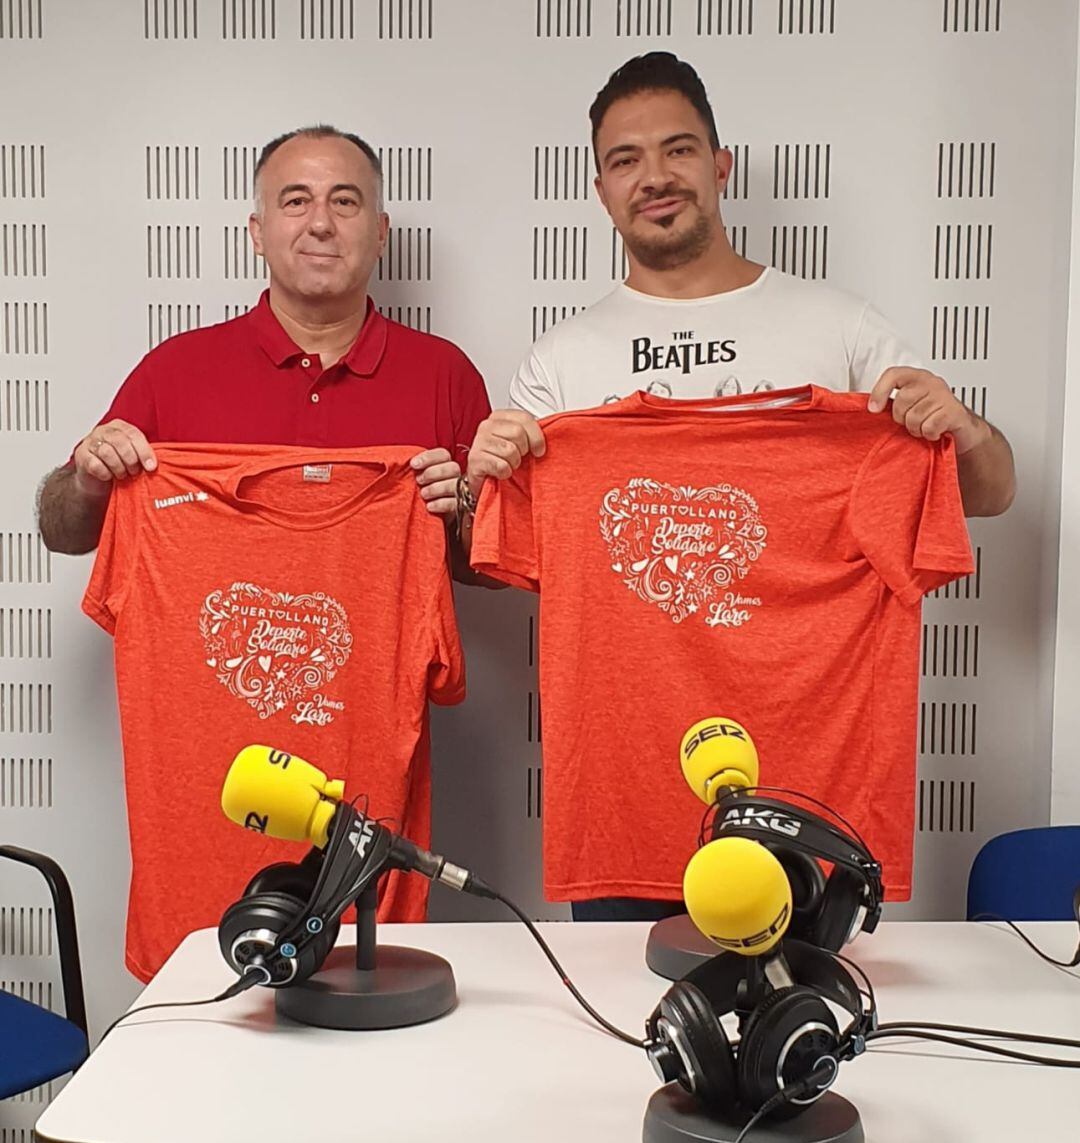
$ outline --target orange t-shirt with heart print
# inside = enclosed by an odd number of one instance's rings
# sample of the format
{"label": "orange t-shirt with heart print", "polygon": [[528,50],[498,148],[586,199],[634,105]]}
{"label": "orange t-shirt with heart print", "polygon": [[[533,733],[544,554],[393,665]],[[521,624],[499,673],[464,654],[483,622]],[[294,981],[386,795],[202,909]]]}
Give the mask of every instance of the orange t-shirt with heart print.
{"label": "orange t-shirt with heart print", "polygon": [[[397,446],[334,451],[275,446],[173,445],[156,445],[158,469],[115,484],[83,609],[114,637],[132,860],[125,960],[133,974],[149,980],[189,930],[215,925],[258,868],[275,861],[300,861],[304,847],[243,830],[226,819],[220,805],[222,784],[234,755],[247,744],[264,743],[299,755],[345,783],[346,796],[367,795],[369,812],[425,847],[430,836],[430,776],[427,701],[454,704],[464,697],[464,672],[440,520],[427,512],[408,462],[418,448]],[[390,874],[380,901],[379,920],[424,920],[428,883],[418,875]]]}
{"label": "orange t-shirt with heart print", "polygon": [[677,900],[686,863],[694,849],[704,808],[682,780],[677,752],[686,729],[708,715],[733,717],[750,731],[761,758],[761,783],[803,791],[831,805],[860,831],[883,866],[888,900],[907,899],[911,883],[922,594],[973,570],[951,438],[933,444],[911,436],[887,415],[869,415],[866,394],[836,393],[812,386],[720,400],[674,401],[639,393],[601,408],[555,415],[542,422],[548,448],[542,459],[527,458],[510,480],[486,482],[475,521],[471,557],[476,570],[540,593],[540,682],[543,719],[543,842],[545,895],[554,901],[619,896]]}

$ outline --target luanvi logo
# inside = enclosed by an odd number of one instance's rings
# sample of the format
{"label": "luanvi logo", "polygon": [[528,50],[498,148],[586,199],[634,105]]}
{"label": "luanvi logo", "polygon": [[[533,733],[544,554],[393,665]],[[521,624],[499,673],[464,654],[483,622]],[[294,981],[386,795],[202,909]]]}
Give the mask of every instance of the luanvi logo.
{"label": "luanvi logo", "polygon": [[726,814],[720,828],[724,830],[731,826],[740,825],[777,833],[790,837],[797,837],[801,830],[801,822],[778,811],[767,809],[758,809],[751,806],[731,808]]}
{"label": "luanvi logo", "polygon": [[154,499],[154,507],[158,510],[172,507],[181,504],[197,502],[206,502],[209,498],[209,494],[204,491],[190,492],[176,496]]}

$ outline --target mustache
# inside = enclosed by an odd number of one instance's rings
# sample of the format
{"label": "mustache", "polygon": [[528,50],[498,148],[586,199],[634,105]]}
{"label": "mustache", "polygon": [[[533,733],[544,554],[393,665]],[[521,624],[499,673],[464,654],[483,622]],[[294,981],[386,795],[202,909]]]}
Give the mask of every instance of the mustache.
{"label": "mustache", "polygon": [[636,213],[652,205],[657,202],[667,200],[682,200],[696,202],[696,195],[693,191],[687,190],[682,191],[667,190],[648,194],[643,196],[632,204],[632,208]]}

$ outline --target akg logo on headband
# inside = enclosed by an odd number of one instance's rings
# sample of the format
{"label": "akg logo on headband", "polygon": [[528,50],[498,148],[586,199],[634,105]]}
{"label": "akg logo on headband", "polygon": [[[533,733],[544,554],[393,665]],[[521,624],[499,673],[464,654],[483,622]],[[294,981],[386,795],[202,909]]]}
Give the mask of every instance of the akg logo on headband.
{"label": "akg logo on headband", "polygon": [[348,842],[354,849],[358,858],[362,859],[366,856],[367,850],[374,836],[374,830],[372,822],[366,817],[358,814],[355,822],[348,836]]}
{"label": "akg logo on headband", "polygon": [[726,813],[720,827],[721,831],[731,826],[740,825],[776,833],[793,838],[798,836],[802,827],[801,822],[778,811],[770,809],[760,809],[750,806],[730,808]]}

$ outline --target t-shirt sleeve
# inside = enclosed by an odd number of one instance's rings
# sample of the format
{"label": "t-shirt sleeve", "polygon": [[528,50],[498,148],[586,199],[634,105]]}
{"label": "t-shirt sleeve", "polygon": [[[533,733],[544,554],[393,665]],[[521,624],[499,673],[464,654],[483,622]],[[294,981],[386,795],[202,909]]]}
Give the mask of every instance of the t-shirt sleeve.
{"label": "t-shirt sleeve", "polygon": [[449,573],[444,562],[440,565],[438,587],[435,595],[431,625],[433,633],[433,651],[428,670],[428,697],[438,705],[453,705],[462,701],[465,696],[465,664],[456,620],[454,602]]}
{"label": "t-shirt sleeve", "polygon": [[926,368],[921,359],[884,317],[867,303],[862,310],[856,330],[849,361],[849,390],[867,392],[871,391],[887,368],[894,367]]}
{"label": "t-shirt sleeve", "polygon": [[90,578],[82,600],[82,610],[110,634],[114,634],[133,575],[137,554],[138,531],[136,513],[136,498],[131,491],[139,485],[138,478],[120,483],[114,482]]}
{"label": "t-shirt sleeve", "polygon": [[538,345],[534,345],[519,367],[509,384],[509,400],[513,407],[529,413],[538,419],[563,411],[564,405],[556,382],[545,365]]}
{"label": "t-shirt sleeve", "polygon": [[950,435],[937,442],[922,441],[897,431],[876,446],[862,466],[851,494],[849,521],[856,544],[889,588],[906,604],[916,605],[924,594],[975,570],[959,487],[954,443]]}
{"label": "t-shirt sleeve", "polygon": [[532,488],[535,459],[530,455],[508,480],[487,479],[480,497],[472,533],[471,563],[474,570],[526,590],[538,591],[540,578],[538,539],[534,525]]}
{"label": "t-shirt sleeve", "polygon": [[466,459],[480,424],[491,412],[489,397],[482,377],[469,358],[462,353],[461,362],[454,375],[451,402],[454,439],[453,458],[464,468]]}

